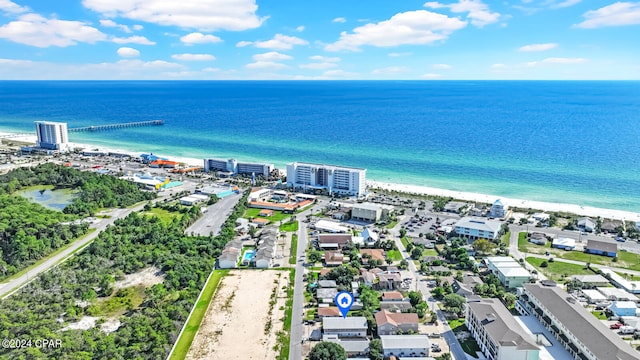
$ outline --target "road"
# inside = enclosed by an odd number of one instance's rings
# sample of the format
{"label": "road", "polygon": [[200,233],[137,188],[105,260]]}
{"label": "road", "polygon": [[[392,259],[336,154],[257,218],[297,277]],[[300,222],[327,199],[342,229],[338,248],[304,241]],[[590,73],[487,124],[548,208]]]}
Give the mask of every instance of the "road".
{"label": "road", "polygon": [[[290,337],[290,345],[289,360],[297,360],[302,359],[302,343],[304,327],[302,319],[304,318],[304,287],[303,278],[305,261],[299,261],[300,258],[305,255],[308,244],[308,231],[307,222],[299,221],[298,238],[298,242],[296,254],[296,259],[293,302],[292,307],[292,317]],[[319,203],[312,208],[295,215],[301,221],[316,208],[323,206]]]}
{"label": "road", "polygon": [[452,357],[456,360],[467,360],[467,354],[465,353],[455,335],[449,326],[444,314],[437,306],[435,302],[429,301],[432,297],[430,290],[426,284],[420,281],[422,277],[419,272],[415,264],[412,260],[408,259],[409,255],[400,239],[399,232],[402,223],[411,217],[406,215],[405,218],[401,219],[396,226],[392,229],[390,231],[395,241],[397,246],[404,258],[408,260],[409,266],[408,270],[410,271],[414,279],[416,285],[416,289],[422,293],[424,299],[427,300],[431,310],[436,312],[439,321],[445,330],[441,335],[445,340],[449,346]]}
{"label": "road", "polygon": [[218,234],[222,226],[232,212],[234,207],[242,197],[242,194],[232,194],[221,199],[216,203],[208,207],[206,212],[198,220],[185,230],[185,234],[189,234],[208,236],[211,234]]}
{"label": "road", "polygon": [[103,218],[94,224],[95,231],[82,238],[75,241],[67,248],[38,265],[28,270],[25,274],[0,285],[0,298],[4,298],[12,294],[30,282],[40,274],[65,261],[72,254],[77,250],[89,244],[108,226],[113,224],[117,219],[124,218],[132,212],[138,211],[144,208],[145,203],[126,209],[114,209],[108,212],[109,218]]}

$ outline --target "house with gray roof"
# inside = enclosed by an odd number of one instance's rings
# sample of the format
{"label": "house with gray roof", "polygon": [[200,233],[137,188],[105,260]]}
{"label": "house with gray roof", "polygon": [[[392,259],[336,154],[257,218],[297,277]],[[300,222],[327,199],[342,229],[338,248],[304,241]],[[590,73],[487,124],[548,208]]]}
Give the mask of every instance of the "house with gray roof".
{"label": "house with gray roof", "polygon": [[467,303],[466,312],[466,318],[465,322],[471,334],[476,340],[482,352],[488,359],[499,360],[535,360],[539,359],[539,348],[536,344],[534,338],[518,323],[510,312],[498,299],[492,298],[485,298],[478,301],[471,301]]}
{"label": "house with gray roof", "polygon": [[617,256],[618,247],[618,243],[614,241],[600,240],[593,239],[589,239],[585,248],[585,252],[593,254],[602,255],[613,257]]}
{"label": "house with gray roof", "polygon": [[322,319],[323,335],[336,335],[339,339],[348,338],[366,338],[368,326],[367,321],[365,317],[359,316],[361,317],[326,317]]}
{"label": "house with gray roof", "polygon": [[618,335],[612,331],[601,321],[594,316],[577,300],[561,288],[550,282],[545,283],[525,284],[519,299],[516,303],[516,309],[522,314],[535,316],[545,328],[550,331],[575,359],[588,360],[640,360],[640,353],[634,349]]}
{"label": "house with gray roof", "polygon": [[428,336],[424,335],[381,335],[380,338],[385,358],[392,356],[399,357],[409,357],[413,358],[418,357],[425,357],[428,355],[430,347],[430,342]]}

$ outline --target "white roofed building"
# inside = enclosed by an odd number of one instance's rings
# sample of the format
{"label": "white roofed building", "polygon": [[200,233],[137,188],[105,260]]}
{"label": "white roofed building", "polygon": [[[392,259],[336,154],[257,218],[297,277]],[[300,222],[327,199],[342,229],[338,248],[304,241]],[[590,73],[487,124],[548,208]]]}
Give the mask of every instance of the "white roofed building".
{"label": "white roofed building", "polygon": [[307,191],[316,190],[326,190],[330,195],[335,193],[359,197],[360,198],[365,196],[366,179],[366,169],[360,168],[355,168],[329,165],[295,162],[287,165],[287,185]]}
{"label": "white roofed building", "polygon": [[464,217],[455,224],[455,231],[459,236],[472,239],[480,239],[482,238],[491,240],[495,240],[498,236],[502,224],[498,221],[494,221],[481,218],[471,217]]}

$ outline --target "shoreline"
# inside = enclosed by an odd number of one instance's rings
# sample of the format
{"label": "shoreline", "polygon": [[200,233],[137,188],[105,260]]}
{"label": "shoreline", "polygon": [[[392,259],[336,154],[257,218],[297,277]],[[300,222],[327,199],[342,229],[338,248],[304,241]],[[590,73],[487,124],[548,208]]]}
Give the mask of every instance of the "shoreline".
{"label": "shoreline", "polygon": [[[640,213],[630,211],[602,208],[565,203],[559,203],[539,201],[505,197],[495,195],[479,193],[449,190],[425,186],[385,182],[374,180],[366,180],[366,188],[379,188],[384,190],[401,192],[413,194],[447,197],[467,201],[491,204],[498,199],[511,208],[515,207],[550,212],[566,212],[581,216],[600,217],[615,220],[622,220],[640,222]],[[98,149],[107,152],[125,153],[137,158],[142,152],[101,146],[84,143],[69,143],[72,148]],[[177,156],[169,154],[154,154],[192,166],[203,166],[203,159]],[[20,141],[36,142],[36,135],[31,135],[12,139]],[[286,170],[277,168],[281,173],[286,174]]]}

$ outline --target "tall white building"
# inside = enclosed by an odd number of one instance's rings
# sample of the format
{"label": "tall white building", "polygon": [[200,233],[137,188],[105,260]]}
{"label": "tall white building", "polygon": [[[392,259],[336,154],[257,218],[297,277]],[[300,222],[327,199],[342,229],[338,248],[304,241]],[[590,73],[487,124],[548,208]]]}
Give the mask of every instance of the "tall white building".
{"label": "tall white building", "polygon": [[274,169],[274,164],[260,163],[239,162],[235,159],[224,159],[208,158],[204,160],[204,172],[217,171],[226,172],[236,174],[261,175],[268,177]]}
{"label": "tall white building", "polygon": [[287,185],[308,190],[316,189],[327,190],[330,194],[337,193],[360,197],[364,197],[366,182],[366,169],[306,163],[300,163],[296,162],[287,165]]}
{"label": "tall white building", "polygon": [[63,151],[68,149],[69,146],[68,141],[68,136],[67,123],[43,121],[35,121],[36,128],[37,142],[37,147],[52,150],[59,150]]}

